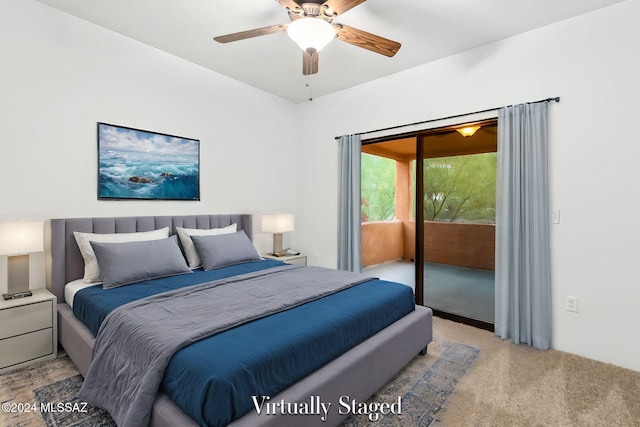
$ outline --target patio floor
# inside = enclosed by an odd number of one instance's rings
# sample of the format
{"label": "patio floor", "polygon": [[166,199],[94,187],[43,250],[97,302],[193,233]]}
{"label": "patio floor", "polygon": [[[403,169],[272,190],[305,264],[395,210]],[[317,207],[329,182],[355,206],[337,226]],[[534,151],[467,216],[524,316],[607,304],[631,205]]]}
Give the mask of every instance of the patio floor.
{"label": "patio floor", "polygon": [[[425,263],[424,278],[424,303],[432,309],[493,324],[495,320],[495,275],[493,270],[486,270],[431,263]],[[415,282],[414,263],[407,261],[397,261],[366,267],[363,271],[385,280],[394,281],[408,285],[415,289]]]}

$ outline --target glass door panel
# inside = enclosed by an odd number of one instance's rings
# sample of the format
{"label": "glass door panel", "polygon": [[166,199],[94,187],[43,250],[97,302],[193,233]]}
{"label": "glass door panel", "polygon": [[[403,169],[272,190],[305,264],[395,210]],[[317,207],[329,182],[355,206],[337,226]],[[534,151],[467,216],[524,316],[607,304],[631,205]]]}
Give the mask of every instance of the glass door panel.
{"label": "glass door panel", "polygon": [[412,212],[413,206],[414,171],[416,138],[401,138],[394,140],[369,144],[363,144],[361,162],[361,203],[362,261],[365,272],[383,279],[402,283],[415,288],[415,267],[412,255],[415,225]]}
{"label": "glass door panel", "polygon": [[[423,147],[418,150],[422,159],[417,166],[423,169],[416,174],[422,177],[421,185],[416,185],[416,190],[422,193],[417,198],[416,217],[420,216],[423,225],[420,239],[424,244],[423,273],[423,288],[424,304],[445,316],[487,327],[494,323],[494,304],[495,202],[496,152],[468,153],[468,146],[458,155],[454,149],[438,153],[430,149],[431,144],[437,144],[444,138],[442,133],[426,135],[419,139]],[[448,137],[461,142],[469,141],[452,130]],[[494,129],[485,129],[490,137]]]}
{"label": "glass door panel", "polygon": [[362,144],[362,255],[365,271],[383,279],[403,283],[414,288],[417,303],[431,307],[440,317],[449,317],[490,329],[494,321],[495,183],[497,136],[497,123],[486,123],[471,137],[465,137],[451,128],[426,131],[415,136]]}

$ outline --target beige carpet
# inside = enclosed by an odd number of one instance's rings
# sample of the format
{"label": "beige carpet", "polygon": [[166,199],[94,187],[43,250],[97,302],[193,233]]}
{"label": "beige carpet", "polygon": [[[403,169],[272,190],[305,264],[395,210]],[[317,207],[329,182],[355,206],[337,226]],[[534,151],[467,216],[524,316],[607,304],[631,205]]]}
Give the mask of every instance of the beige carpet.
{"label": "beige carpet", "polygon": [[445,407],[438,415],[438,426],[627,426],[633,427],[640,426],[640,373],[554,350],[542,351],[499,339],[492,333],[441,319],[436,319],[434,327],[434,334],[479,348],[479,357],[466,375],[460,381]]}
{"label": "beige carpet", "polygon": [[[597,362],[554,350],[541,351],[498,339],[492,333],[442,319],[434,318],[435,343],[431,343],[427,357],[417,357],[373,398],[387,400],[394,396],[406,393],[426,371],[430,369],[452,342],[475,347],[479,353],[464,375],[452,382],[454,393],[443,398],[442,404],[436,405],[429,417],[431,426],[621,426],[640,427],[640,373]],[[0,375],[0,402],[33,402],[35,388],[78,375],[67,357]],[[36,427],[46,425],[39,413],[8,414],[0,412],[0,426]],[[414,426],[420,423],[406,421],[405,417],[397,418],[385,417],[378,425]],[[350,420],[349,425],[373,425],[365,419]]]}

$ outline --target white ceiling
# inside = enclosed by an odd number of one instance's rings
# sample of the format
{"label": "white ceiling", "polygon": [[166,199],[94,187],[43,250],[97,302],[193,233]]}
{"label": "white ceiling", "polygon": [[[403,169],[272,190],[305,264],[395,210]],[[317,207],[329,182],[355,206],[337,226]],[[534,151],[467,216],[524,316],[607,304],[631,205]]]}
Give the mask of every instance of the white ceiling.
{"label": "white ceiling", "polygon": [[286,10],[275,0],[37,0],[43,3],[84,19],[293,102],[301,102],[386,76],[413,67],[619,2],[624,0],[369,0],[333,20],[400,42],[402,46],[397,56],[390,58],[359,48],[336,39],[319,53],[319,74],[302,76],[302,52],[284,32],[225,44],[212,41],[214,36],[289,22]]}

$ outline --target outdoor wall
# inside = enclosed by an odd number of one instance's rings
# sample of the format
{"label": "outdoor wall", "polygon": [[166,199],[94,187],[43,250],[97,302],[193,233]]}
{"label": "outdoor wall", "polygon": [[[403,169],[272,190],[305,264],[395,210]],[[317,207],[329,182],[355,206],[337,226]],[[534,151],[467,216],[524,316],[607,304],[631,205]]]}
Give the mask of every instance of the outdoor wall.
{"label": "outdoor wall", "polygon": [[[495,226],[487,224],[473,224],[426,221],[424,225],[424,237],[425,253],[424,260],[428,262],[480,269],[495,270]],[[404,248],[403,259],[415,259],[415,221],[404,222]]]}
{"label": "outdoor wall", "polygon": [[378,222],[366,222],[362,223],[362,238],[361,242],[362,252],[362,267],[398,260],[403,258],[403,221],[380,221]]}
{"label": "outdoor wall", "polygon": [[[637,264],[640,257],[640,198],[635,196],[634,185],[640,182],[640,146],[628,125],[637,121],[638,110],[640,63],[634,54],[640,35],[640,2],[631,0],[602,9],[396,74],[303,104],[300,118],[297,237],[302,251],[318,254],[321,265],[335,267],[337,254],[337,224],[338,154],[336,136],[558,96],[562,101],[549,105],[550,208],[560,210],[560,224],[551,224],[553,348],[640,371],[640,340],[635,339],[640,288],[637,284]],[[579,308],[577,313],[565,311],[565,296],[578,296]],[[322,126],[316,126],[322,116]]]}
{"label": "outdoor wall", "polygon": [[[425,252],[424,260],[428,262],[472,268],[493,270],[495,265],[495,226],[483,224],[448,223],[438,222],[425,222],[425,234],[424,238]],[[402,259],[407,260],[415,260],[415,221],[395,221],[362,222],[362,266],[364,267]]]}

